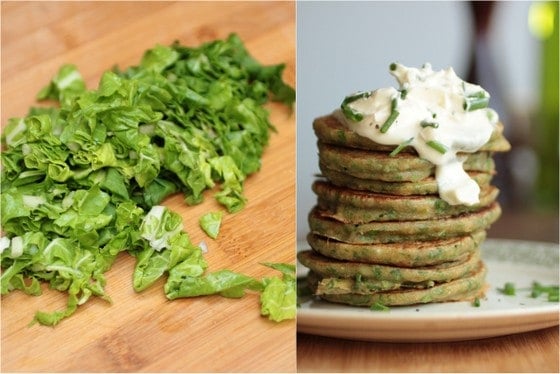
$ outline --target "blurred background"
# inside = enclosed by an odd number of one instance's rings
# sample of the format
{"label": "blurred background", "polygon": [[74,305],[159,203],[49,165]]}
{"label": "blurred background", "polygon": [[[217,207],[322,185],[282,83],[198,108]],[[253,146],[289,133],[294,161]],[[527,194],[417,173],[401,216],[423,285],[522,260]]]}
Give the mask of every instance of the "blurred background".
{"label": "blurred background", "polygon": [[388,71],[390,62],[400,62],[408,66],[419,67],[428,61],[436,71],[452,66],[460,78],[482,85],[491,95],[490,106],[496,110],[505,126],[506,136],[512,145],[512,151],[496,157],[498,173],[493,181],[501,190],[502,217],[489,231],[489,237],[558,242],[558,125],[558,85],[558,2],[501,1],[495,2],[440,1],[434,2],[360,2],[340,1],[316,2],[300,1],[297,5],[297,241],[304,241],[308,231],[307,216],[316,199],[310,187],[319,171],[315,136],[312,129],[312,120],[337,108],[345,96],[353,92],[398,85]]}

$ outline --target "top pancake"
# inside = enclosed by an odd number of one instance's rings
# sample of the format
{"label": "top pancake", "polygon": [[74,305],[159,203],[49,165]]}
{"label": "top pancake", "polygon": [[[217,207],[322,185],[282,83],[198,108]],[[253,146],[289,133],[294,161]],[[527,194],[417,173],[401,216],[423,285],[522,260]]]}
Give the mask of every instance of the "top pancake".
{"label": "top pancake", "polygon": [[[376,143],[368,138],[361,136],[355,132],[345,127],[333,114],[316,118],[313,123],[313,127],[316,135],[319,140],[324,143],[345,147],[362,149],[381,152],[392,152],[396,146],[390,145],[389,146]],[[488,142],[478,150],[482,152],[505,152],[510,150],[511,146],[503,135],[503,123],[498,123]],[[406,147],[400,152],[416,153],[413,147]]]}

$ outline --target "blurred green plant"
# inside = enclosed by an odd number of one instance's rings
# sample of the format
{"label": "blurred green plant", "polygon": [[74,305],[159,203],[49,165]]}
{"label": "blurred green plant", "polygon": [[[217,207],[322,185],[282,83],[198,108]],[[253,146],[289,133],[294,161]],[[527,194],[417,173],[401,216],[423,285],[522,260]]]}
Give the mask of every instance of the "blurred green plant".
{"label": "blurred green plant", "polygon": [[541,40],[540,93],[540,101],[534,129],[537,155],[539,162],[539,168],[535,187],[536,201],[539,207],[548,209],[557,210],[559,205],[559,74],[559,10],[558,1],[549,1],[547,2],[534,2],[531,7],[528,20],[531,32]]}

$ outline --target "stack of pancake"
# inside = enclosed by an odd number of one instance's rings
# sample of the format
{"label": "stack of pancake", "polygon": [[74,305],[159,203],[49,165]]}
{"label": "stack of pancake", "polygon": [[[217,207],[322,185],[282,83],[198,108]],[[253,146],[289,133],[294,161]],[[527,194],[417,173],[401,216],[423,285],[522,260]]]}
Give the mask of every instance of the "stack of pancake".
{"label": "stack of pancake", "polygon": [[486,269],[481,259],[479,246],[486,236],[486,230],[502,214],[497,200],[498,190],[491,182],[496,169],[492,154],[509,150],[510,146],[502,134],[503,126],[499,123],[490,139],[478,152],[465,154],[464,169],[480,186],[480,202],[474,206],[452,205],[439,198],[434,165],[418,156],[414,148],[408,147],[391,156],[395,146],[380,145],[347,129],[333,114],[315,119],[313,126],[318,139],[319,161],[322,176],[314,182],[312,188],[317,197],[317,204],[309,214],[310,231],[308,241],[311,249],[298,253],[298,260],[309,269],[308,281],[313,293],[328,301],[361,306],[392,306],[445,301],[472,300],[484,293]]}

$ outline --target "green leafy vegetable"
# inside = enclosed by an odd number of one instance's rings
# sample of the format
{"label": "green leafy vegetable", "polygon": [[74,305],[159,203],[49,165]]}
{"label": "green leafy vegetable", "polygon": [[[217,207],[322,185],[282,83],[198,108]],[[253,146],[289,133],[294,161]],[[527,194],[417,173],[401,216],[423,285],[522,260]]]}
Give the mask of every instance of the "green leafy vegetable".
{"label": "green leafy vegetable", "polygon": [[219,233],[220,228],[223,215],[223,212],[210,212],[200,217],[199,223],[204,232],[209,236],[214,239],[216,239]]}
{"label": "green leafy vegetable", "polygon": [[85,91],[86,87],[82,77],[74,65],[67,64],[63,66],[55,76],[54,76],[49,85],[45,86],[37,95],[37,99],[42,100],[50,99],[51,100],[58,101],[64,104],[68,104],[78,95]]}
{"label": "green leafy vegetable", "polygon": [[260,298],[261,304],[261,315],[270,317],[268,319],[278,322],[295,318],[296,314],[297,293],[296,288],[296,272],[295,265],[287,264],[269,263],[265,263],[265,265],[282,272],[282,278],[276,277],[268,278],[263,280],[264,285],[264,289],[261,294]]}
{"label": "green leafy vegetable", "polygon": [[[246,177],[260,169],[262,155],[274,128],[263,105],[272,99],[292,106],[296,92],[282,80],[283,64],[264,66],[252,58],[237,35],[189,48],[176,43],[169,46],[158,45],[146,52],[138,65],[122,70],[116,68],[103,74],[96,89],[88,90],[77,67],[65,64],[36,97],[40,100],[52,100],[58,105],[31,109],[26,117],[9,119],[2,134],[2,166],[0,188],[1,222],[4,235],[1,239],[1,294],[17,289],[32,295],[39,295],[41,282],[48,282],[50,287],[69,294],[65,310],[36,313],[34,321],[53,326],[72,314],[93,295],[110,301],[105,291],[105,273],[122,251],[136,258],[133,281],[135,291],[144,290],[164,275],[168,277],[164,289],[169,298],[218,293],[230,297],[239,297],[245,289],[261,291],[267,289],[261,282],[226,270],[205,274],[207,264],[199,247],[192,244],[182,225],[180,216],[159,205],[169,194],[182,193],[187,204],[197,204],[203,200],[203,191],[219,186],[214,198],[231,213],[243,208],[247,200],[243,193],[243,183]],[[211,235],[217,235],[219,224],[212,216],[205,224]]]}
{"label": "green leafy vegetable", "polygon": [[227,270],[220,270],[215,272],[201,276],[186,276],[183,274],[177,277],[170,277],[165,286],[165,292],[167,297],[172,300],[177,298],[201,296],[206,295],[219,294],[225,297],[236,298],[242,297],[247,289],[258,291],[262,290],[262,284],[254,278]]}
{"label": "green leafy vegetable", "polygon": [[173,300],[179,298],[218,294],[225,297],[234,298],[242,297],[246,291],[253,291],[260,292],[261,314],[276,322],[295,318],[297,298],[296,293],[295,265],[280,263],[264,263],[264,265],[281,272],[282,278],[276,276],[264,278],[260,281],[255,278],[227,270],[222,270],[200,276],[199,274],[190,275],[185,272],[175,272],[170,275],[164,287],[165,293],[168,299]]}

